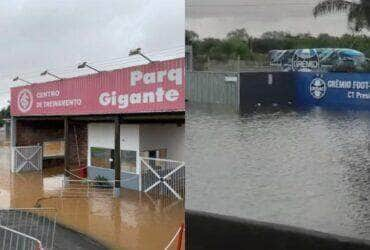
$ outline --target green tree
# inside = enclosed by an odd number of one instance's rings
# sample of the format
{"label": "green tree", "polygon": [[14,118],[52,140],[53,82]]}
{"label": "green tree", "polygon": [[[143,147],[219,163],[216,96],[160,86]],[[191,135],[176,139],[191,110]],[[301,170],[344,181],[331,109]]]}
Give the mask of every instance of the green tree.
{"label": "green tree", "polygon": [[186,30],[185,33],[185,39],[186,45],[188,45],[195,41],[199,40],[199,35],[195,32],[190,30]]}
{"label": "green tree", "polygon": [[242,29],[236,29],[232,31],[228,32],[226,38],[229,39],[234,39],[243,41],[247,42],[248,41],[250,37],[245,28],[240,28]]}
{"label": "green tree", "polygon": [[313,11],[313,15],[316,17],[328,14],[330,13],[343,12],[347,13],[348,23],[350,29],[356,32],[366,29],[370,30],[370,0],[351,1],[345,0],[323,0],[314,7]]}
{"label": "green tree", "polygon": [[0,117],[1,119],[6,118],[10,118],[10,105],[8,105],[8,106],[1,109],[0,112]]}
{"label": "green tree", "polygon": [[291,36],[288,32],[280,31],[269,31],[267,32],[266,32],[261,35],[261,39],[265,39],[265,40],[269,39],[274,40],[282,40],[286,38]]}

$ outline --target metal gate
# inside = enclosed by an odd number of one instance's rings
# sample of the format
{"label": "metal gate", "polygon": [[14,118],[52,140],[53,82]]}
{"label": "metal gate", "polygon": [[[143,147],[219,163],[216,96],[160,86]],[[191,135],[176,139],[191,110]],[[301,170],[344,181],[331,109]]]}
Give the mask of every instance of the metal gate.
{"label": "metal gate", "polygon": [[145,158],[143,157],[140,159],[141,163],[141,190],[147,193],[154,193],[159,196],[174,197],[181,200],[184,199],[185,191],[185,163],[171,160],[154,158]]}
{"label": "metal gate", "polygon": [[0,242],[3,246],[0,245],[0,249],[24,249],[19,246],[32,246],[25,249],[39,249],[31,247],[37,247],[41,242],[42,249],[53,250],[57,211],[53,208],[23,208],[21,209],[0,209],[0,226],[2,227],[0,230]]}
{"label": "metal gate", "polygon": [[41,171],[42,169],[42,159],[43,161],[42,147],[40,146],[21,146],[17,147],[12,147],[12,172],[16,172],[17,173],[21,171]]}

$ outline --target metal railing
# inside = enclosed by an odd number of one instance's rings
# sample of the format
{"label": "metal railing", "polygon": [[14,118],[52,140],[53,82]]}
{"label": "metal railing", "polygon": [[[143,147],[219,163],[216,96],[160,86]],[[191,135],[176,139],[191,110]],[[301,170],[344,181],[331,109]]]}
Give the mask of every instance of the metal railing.
{"label": "metal railing", "polygon": [[3,250],[11,250],[16,249],[16,250],[20,249],[29,250],[27,249],[34,250],[42,250],[42,242],[35,238],[4,226],[0,226],[0,248]]}
{"label": "metal railing", "polygon": [[143,192],[149,193],[153,193],[157,197],[162,196],[171,197],[175,197],[180,200],[184,199],[185,193],[185,163],[183,162],[170,160],[166,159],[150,158],[140,157],[141,165],[141,188]]}
{"label": "metal railing", "polygon": [[79,180],[87,180],[87,178],[82,177],[79,175],[80,171],[86,169],[87,172],[87,167],[80,167],[82,168],[75,169],[71,169],[69,170],[65,169],[65,174],[68,175],[73,178]]}
{"label": "metal railing", "polygon": [[[172,248],[171,247],[173,248],[174,243],[176,242],[176,250],[181,250],[182,244],[182,238],[184,231],[185,227],[184,223],[182,223],[179,228],[176,232],[175,234],[168,244],[164,249],[164,250],[168,250]],[[176,240],[177,238],[177,242]]]}
{"label": "metal railing", "polygon": [[42,169],[42,162],[43,158],[42,151],[42,147],[40,146],[20,146],[18,147],[12,147],[12,169],[11,167],[12,172],[16,172],[17,173],[21,171],[41,171]]}
{"label": "metal railing", "polygon": [[87,198],[91,197],[98,198],[105,198],[113,195],[114,181],[103,181],[84,179],[73,180],[71,179],[64,179],[62,185],[59,195],[60,198],[66,198],[64,197],[73,198]]}
{"label": "metal railing", "polygon": [[[42,249],[53,249],[55,232],[57,211],[53,208],[22,208],[20,209],[0,209],[0,224],[2,228],[1,230],[0,239],[2,241],[4,249],[37,249],[38,243],[39,241],[41,243]],[[29,248],[25,246],[27,245],[36,248]]]}

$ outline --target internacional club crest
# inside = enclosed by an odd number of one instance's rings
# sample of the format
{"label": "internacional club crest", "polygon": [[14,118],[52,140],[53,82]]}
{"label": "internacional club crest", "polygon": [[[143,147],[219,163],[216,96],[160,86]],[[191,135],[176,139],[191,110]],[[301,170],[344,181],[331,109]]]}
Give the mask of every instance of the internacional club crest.
{"label": "internacional club crest", "polygon": [[17,100],[19,110],[24,113],[29,111],[31,109],[33,102],[33,97],[31,91],[27,89],[24,89],[20,91],[18,95],[18,102]]}
{"label": "internacional club crest", "polygon": [[326,93],[327,89],[326,83],[323,79],[319,78],[314,78],[310,84],[310,94],[316,99],[320,99],[324,97]]}

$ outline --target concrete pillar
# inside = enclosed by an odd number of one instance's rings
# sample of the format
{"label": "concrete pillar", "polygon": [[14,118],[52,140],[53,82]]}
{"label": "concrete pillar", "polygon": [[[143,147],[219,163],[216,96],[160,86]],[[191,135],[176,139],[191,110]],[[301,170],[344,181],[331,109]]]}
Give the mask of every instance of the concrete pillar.
{"label": "concrete pillar", "polygon": [[114,120],[115,129],[114,148],[114,166],[115,172],[114,195],[115,197],[119,197],[120,195],[121,181],[121,164],[120,153],[121,149],[120,142],[120,120],[118,115]]}
{"label": "concrete pillar", "polygon": [[11,164],[10,166],[11,172],[14,172],[14,163],[15,165],[14,158],[14,151],[13,146],[14,148],[17,144],[17,118],[12,116],[11,119]]}
{"label": "concrete pillar", "polygon": [[12,116],[11,119],[11,146],[16,146],[17,141],[16,138],[17,136],[16,132],[17,128],[17,118]]}
{"label": "concrete pillar", "polygon": [[[65,144],[64,161],[64,166],[65,170],[70,171],[69,160],[69,141],[68,137],[69,133],[69,122],[68,117],[65,117],[64,120],[64,140]],[[69,172],[65,172],[65,178],[68,179],[70,175]]]}

